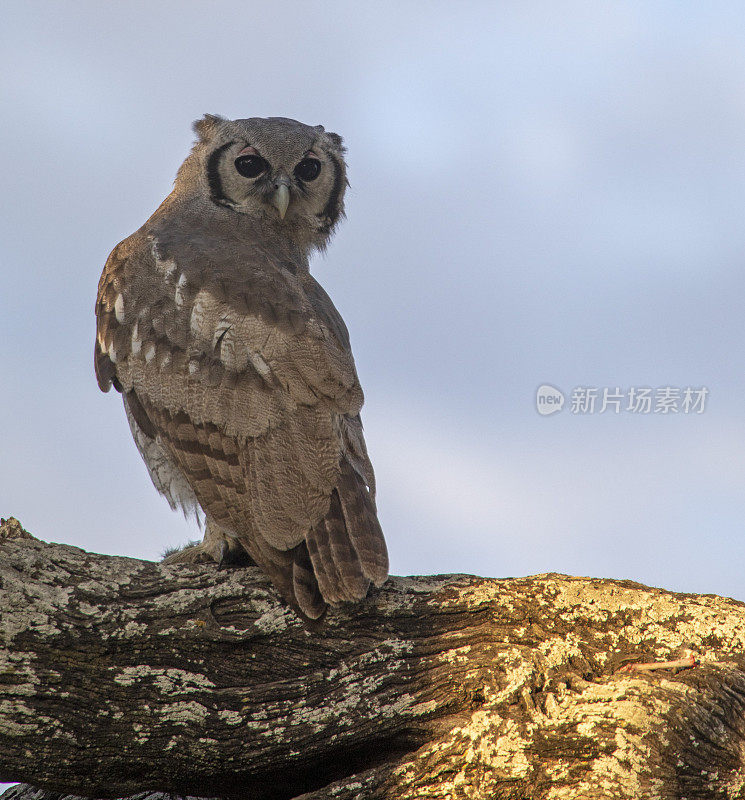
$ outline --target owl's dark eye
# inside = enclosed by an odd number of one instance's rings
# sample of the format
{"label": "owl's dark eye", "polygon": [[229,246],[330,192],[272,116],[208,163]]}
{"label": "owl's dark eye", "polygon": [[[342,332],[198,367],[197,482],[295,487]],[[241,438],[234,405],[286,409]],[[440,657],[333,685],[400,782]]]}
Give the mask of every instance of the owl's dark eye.
{"label": "owl's dark eye", "polygon": [[304,181],[311,181],[316,179],[320,173],[321,169],[321,162],[314,158],[306,158],[299,162],[295,168],[294,171],[295,176]]}
{"label": "owl's dark eye", "polygon": [[256,178],[267,169],[268,165],[266,161],[261,157],[257,155],[241,155],[235,161],[235,167],[239,174],[247,178]]}

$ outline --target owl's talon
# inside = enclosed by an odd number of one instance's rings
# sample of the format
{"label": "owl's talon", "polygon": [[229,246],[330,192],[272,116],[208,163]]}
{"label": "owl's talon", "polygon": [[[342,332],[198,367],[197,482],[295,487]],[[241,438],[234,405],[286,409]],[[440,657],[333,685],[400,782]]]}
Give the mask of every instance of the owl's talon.
{"label": "owl's talon", "polygon": [[218,561],[218,570],[237,567],[257,566],[254,561],[243,547],[236,541],[232,541],[222,540],[219,545],[217,563]]}
{"label": "owl's talon", "polygon": [[219,546],[219,558],[217,568],[218,570],[222,570],[226,568],[229,555],[229,547],[226,541],[224,539]]}

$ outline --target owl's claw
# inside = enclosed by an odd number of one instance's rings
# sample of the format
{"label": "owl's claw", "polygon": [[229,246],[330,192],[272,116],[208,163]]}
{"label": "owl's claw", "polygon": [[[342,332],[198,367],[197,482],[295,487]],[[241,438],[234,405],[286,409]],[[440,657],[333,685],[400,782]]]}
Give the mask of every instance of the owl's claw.
{"label": "owl's claw", "polygon": [[219,557],[217,569],[222,570],[226,568],[228,564],[230,549],[227,541],[223,540],[220,544],[219,549]]}
{"label": "owl's claw", "polygon": [[218,570],[234,567],[256,566],[256,564],[244,548],[236,541],[229,541],[224,539],[219,543],[218,554]]}

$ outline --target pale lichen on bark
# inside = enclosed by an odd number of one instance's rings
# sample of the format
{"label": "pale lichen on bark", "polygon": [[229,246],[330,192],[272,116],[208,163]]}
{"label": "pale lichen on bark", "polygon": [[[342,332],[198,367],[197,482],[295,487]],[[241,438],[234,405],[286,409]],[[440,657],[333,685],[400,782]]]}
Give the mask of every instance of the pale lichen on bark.
{"label": "pale lichen on bark", "polygon": [[[0,526],[0,779],[25,781],[43,788],[11,790],[26,800],[52,800],[54,791],[93,797],[165,792],[206,797],[307,798],[532,798],[733,798],[745,796],[745,605],[709,595],[680,595],[627,582],[551,575],[499,580],[460,575],[391,579],[364,603],[331,611],[322,626],[308,631],[255,569],[218,571],[208,566],[173,566],[87,553],[71,546],[46,544],[26,535],[15,522]],[[618,669],[633,660],[668,660],[686,648],[696,653],[698,666],[681,672],[624,673]]]}

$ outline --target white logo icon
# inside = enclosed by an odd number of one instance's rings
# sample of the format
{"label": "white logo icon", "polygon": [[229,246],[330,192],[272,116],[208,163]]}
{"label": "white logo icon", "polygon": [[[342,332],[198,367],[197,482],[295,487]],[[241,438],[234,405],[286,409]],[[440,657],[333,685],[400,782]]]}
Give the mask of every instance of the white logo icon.
{"label": "white logo icon", "polygon": [[536,407],[539,414],[544,415],[550,415],[560,411],[563,407],[565,400],[564,396],[559,390],[549,384],[544,384],[538,387],[536,395]]}

